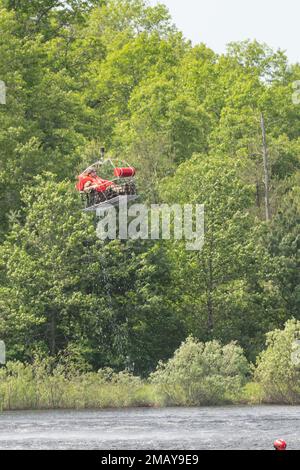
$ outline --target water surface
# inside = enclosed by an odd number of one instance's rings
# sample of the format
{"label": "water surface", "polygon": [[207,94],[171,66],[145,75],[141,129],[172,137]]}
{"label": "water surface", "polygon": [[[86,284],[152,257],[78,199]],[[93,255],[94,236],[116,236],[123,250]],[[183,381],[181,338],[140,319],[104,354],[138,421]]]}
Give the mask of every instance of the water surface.
{"label": "water surface", "polygon": [[300,449],[300,407],[263,406],[245,407],[233,407],[201,408],[136,409],[93,411],[49,411],[5,412],[0,415],[0,449],[84,449],[131,450],[135,449],[162,450],[243,449],[272,449],[272,443],[277,438],[283,438],[287,440],[290,449]]}

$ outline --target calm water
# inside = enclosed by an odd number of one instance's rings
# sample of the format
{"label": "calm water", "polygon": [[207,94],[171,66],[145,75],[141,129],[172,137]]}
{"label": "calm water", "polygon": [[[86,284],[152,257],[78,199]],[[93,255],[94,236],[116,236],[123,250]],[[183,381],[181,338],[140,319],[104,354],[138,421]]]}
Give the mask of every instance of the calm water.
{"label": "calm water", "polygon": [[193,408],[143,409],[92,411],[7,412],[0,414],[0,449],[116,449],[148,449],[170,450],[183,449],[191,450],[212,449],[272,449],[272,443],[277,438],[283,438],[288,441],[289,449],[300,449],[300,407],[247,407]]}

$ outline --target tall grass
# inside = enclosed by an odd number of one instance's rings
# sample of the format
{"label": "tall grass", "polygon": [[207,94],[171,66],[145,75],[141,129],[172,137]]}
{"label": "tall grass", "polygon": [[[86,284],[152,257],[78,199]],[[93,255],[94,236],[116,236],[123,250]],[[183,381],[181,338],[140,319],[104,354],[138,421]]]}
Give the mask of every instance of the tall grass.
{"label": "tall grass", "polygon": [[[163,383],[144,381],[126,372],[116,373],[108,369],[96,372],[80,373],[70,373],[60,367],[50,371],[39,362],[30,365],[17,362],[9,362],[5,368],[0,369],[0,411],[11,410],[71,409],[97,409],[135,407],[193,406],[202,406],[226,404],[259,404],[272,402],[265,395],[260,384],[253,382],[248,383],[237,393],[231,396],[227,394],[215,401],[213,394],[215,388],[207,389],[205,397],[197,391],[197,399],[190,400],[191,386],[186,390],[179,384],[174,383],[172,390]],[[208,386],[207,381],[198,387]]]}
{"label": "tall grass", "polygon": [[50,372],[43,364],[37,362],[32,365],[28,365],[17,362],[9,362],[6,367],[0,370],[0,410],[51,409],[85,409],[119,407],[154,406],[158,404],[155,400],[155,387],[145,383],[139,378],[124,372],[117,374],[107,370],[96,373],[91,372],[71,375],[59,367]]}

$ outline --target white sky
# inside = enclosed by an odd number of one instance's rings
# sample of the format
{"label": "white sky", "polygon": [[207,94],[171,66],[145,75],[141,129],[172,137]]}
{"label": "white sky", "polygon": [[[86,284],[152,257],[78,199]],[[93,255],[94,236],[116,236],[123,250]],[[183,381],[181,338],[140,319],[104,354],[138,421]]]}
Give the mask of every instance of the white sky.
{"label": "white sky", "polygon": [[300,0],[158,0],[149,0],[152,5],[162,3],[167,6],[177,27],[195,44],[203,42],[218,53],[224,52],[229,42],[247,39],[256,39],[276,49],[280,48],[286,51],[291,62],[300,62]]}

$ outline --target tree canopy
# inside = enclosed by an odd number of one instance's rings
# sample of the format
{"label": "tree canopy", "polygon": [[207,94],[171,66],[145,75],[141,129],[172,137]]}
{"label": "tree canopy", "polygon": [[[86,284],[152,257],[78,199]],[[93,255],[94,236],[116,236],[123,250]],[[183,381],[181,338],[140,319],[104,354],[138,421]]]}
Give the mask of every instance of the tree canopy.
{"label": "tree canopy", "polygon": [[[6,84],[7,104],[0,106],[0,337],[6,341],[9,359],[29,360],[40,350],[54,356],[68,348],[76,347],[91,367],[127,368],[144,375],[154,370],[159,360],[167,361],[189,334],[201,342],[214,341],[225,344],[237,340],[251,360],[263,349],[265,332],[282,326],[292,317],[299,319],[300,293],[299,223],[300,213],[300,106],[293,102],[294,82],[300,79],[300,64],[290,64],[284,52],[271,50],[267,45],[248,41],[230,44],[226,53],[219,55],[203,44],[193,46],[174,25],[164,5],[152,7],[144,0],[45,0],[0,0],[0,80]],[[136,166],[141,201],[147,203],[205,204],[205,245],[200,253],[188,253],[183,242],[115,241],[103,243],[97,238],[92,218],[83,214],[74,186],[75,177],[83,168],[97,159],[99,148],[105,144],[111,154],[125,159]],[[265,189],[260,117],[262,112],[265,119],[269,160],[271,221],[266,223],[264,205]]]}

